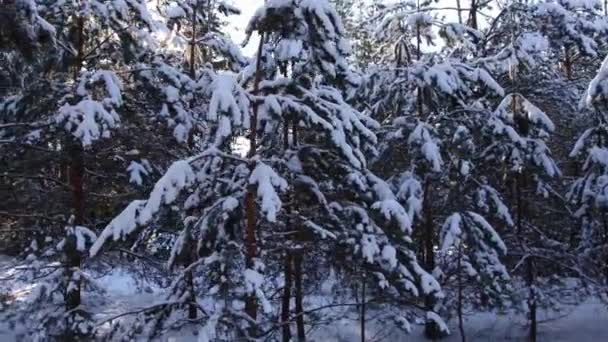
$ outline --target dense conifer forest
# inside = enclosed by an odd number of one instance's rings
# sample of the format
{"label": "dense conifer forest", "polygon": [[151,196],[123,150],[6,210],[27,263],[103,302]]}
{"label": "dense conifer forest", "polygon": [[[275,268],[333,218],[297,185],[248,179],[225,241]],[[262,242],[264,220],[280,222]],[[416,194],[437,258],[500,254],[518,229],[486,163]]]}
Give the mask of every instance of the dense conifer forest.
{"label": "dense conifer forest", "polygon": [[608,335],[608,2],[599,0],[0,0],[0,341],[363,341],[604,341]]}

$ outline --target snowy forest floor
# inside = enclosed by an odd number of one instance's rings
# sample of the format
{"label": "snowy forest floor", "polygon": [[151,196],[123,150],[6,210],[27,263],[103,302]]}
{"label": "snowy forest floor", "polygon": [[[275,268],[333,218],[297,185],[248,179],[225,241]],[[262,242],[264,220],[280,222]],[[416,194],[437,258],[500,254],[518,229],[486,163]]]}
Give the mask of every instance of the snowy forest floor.
{"label": "snowy forest floor", "polygon": [[[107,272],[90,272],[104,293],[83,293],[84,304],[94,313],[94,320],[99,323],[128,312],[132,312],[165,301],[164,289],[150,281],[142,281],[137,275],[122,267],[116,267]],[[539,341],[604,341],[608,335],[608,308],[598,300],[592,299],[558,313],[552,312],[541,312],[540,318]],[[465,328],[468,341],[522,341],[526,339],[527,328],[525,316],[518,314],[502,314],[491,312],[479,312],[468,315],[465,319]],[[360,341],[360,326],[355,314],[344,311],[340,320],[324,325],[317,325],[309,330],[310,341],[321,342],[341,342]],[[16,278],[15,260],[0,255],[0,295],[7,296],[13,300],[26,300],[29,293],[34,290],[36,284],[22,282]],[[370,312],[371,321],[366,323],[366,341],[427,341],[422,335],[422,326],[417,324],[409,335],[397,329],[390,330],[382,319]],[[162,338],[162,342],[197,341],[196,329],[190,328],[168,333]],[[17,341],[16,334],[11,328],[0,322],[0,341],[4,342]],[[452,335],[442,340],[447,342],[461,341],[455,321],[449,321]],[[316,298],[317,303],[330,302],[332,298]],[[333,310],[332,317],[340,317],[340,313]],[[8,308],[0,306],[0,311]],[[119,319],[127,319],[128,315]],[[98,328],[104,329],[103,324]]]}
{"label": "snowy forest floor", "polygon": [[[540,341],[554,342],[561,341],[585,342],[606,341],[608,334],[608,311],[604,305],[598,301],[588,301],[573,308],[568,312],[556,314],[546,313],[540,317],[541,322],[538,339]],[[472,314],[465,318],[465,332],[467,341],[491,342],[514,341],[527,341],[527,329],[525,317],[517,315],[505,315],[486,312]],[[315,333],[322,337],[314,341],[321,341],[343,342],[350,341],[360,341],[359,327],[358,322],[346,321],[329,326],[322,327]],[[380,339],[376,338],[380,332],[372,326],[366,332],[369,341],[401,341],[408,342],[429,341],[423,337],[422,326],[416,326],[411,334],[395,333]],[[456,321],[450,321],[451,335],[440,341],[453,342],[461,341]]]}

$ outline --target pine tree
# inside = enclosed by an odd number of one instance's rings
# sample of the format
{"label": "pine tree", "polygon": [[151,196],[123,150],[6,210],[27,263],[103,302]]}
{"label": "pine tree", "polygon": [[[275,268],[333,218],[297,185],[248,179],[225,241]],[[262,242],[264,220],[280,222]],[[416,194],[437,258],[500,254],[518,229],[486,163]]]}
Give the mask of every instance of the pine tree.
{"label": "pine tree", "polygon": [[580,59],[585,56],[596,57],[598,53],[599,44],[601,44],[601,38],[608,33],[606,26],[600,24],[604,18],[600,15],[601,5],[599,1],[578,2],[567,0],[555,1],[540,2],[531,9],[537,25],[540,31],[547,36],[551,45],[562,65],[565,76],[569,80],[573,79],[574,71]]}
{"label": "pine tree", "polygon": [[[509,187],[505,192],[509,194],[512,210],[515,214],[515,230],[506,238],[511,256],[516,257],[513,277],[521,281],[512,293],[516,302],[524,302],[530,325],[529,338],[534,341],[537,337],[538,325],[537,312],[538,308],[559,307],[559,299],[551,298],[551,288],[547,283],[560,280],[548,278],[547,268],[572,267],[575,262],[569,251],[563,235],[550,228],[550,217],[545,211],[547,207],[568,211],[563,200],[556,190],[559,185],[555,180],[561,173],[549,147],[551,133],[558,128],[554,121],[560,123],[562,112],[569,104],[565,100],[571,93],[563,90],[565,83],[560,83],[558,73],[548,56],[559,56],[561,52],[554,47],[559,44],[546,39],[540,32],[547,29],[543,22],[533,16],[539,14],[534,4],[514,3],[504,10],[505,15],[495,21],[491,29],[497,32],[510,32],[510,36],[505,35],[503,40],[495,38],[493,56],[481,60],[490,70],[503,76],[511,91],[493,113],[498,121],[492,123],[495,133],[499,132],[512,143],[502,143],[487,152],[498,153],[497,161],[502,160],[508,161],[505,175],[511,173]],[[555,86],[546,85],[543,92],[537,92],[530,86],[533,78],[535,84],[544,83],[544,79]],[[551,119],[539,106],[555,111],[550,113]],[[559,267],[545,259],[548,254],[555,263],[559,260]],[[554,103],[564,102],[562,108]],[[532,104],[532,98],[539,103]],[[485,48],[485,53],[491,52]]]}
{"label": "pine tree", "polygon": [[[467,340],[467,313],[509,314],[527,319],[528,339],[537,340],[544,327],[539,311],[551,316],[590,298],[603,298],[608,277],[605,214],[607,77],[606,42],[608,22],[599,0],[487,1],[435,1],[269,0],[252,14],[244,33],[261,38],[251,58],[226,36],[230,16],[241,12],[225,0],[167,1],[118,0],[96,1],[0,0],[0,252],[15,256],[16,267],[2,267],[0,283],[0,318],[21,340],[153,340],[193,334],[203,341],[324,339],[326,331],[337,326],[342,340],[403,339],[402,333],[422,333],[435,340],[458,328],[462,342]],[[116,291],[115,272],[128,277],[155,297],[150,304],[143,293],[124,299]],[[113,279],[100,287],[95,278]]]}
{"label": "pine tree", "polygon": [[[356,83],[356,77],[343,65],[346,43],[339,40],[343,32],[334,12],[324,5],[303,1],[298,5],[302,8],[303,20],[311,27],[310,22],[331,22],[335,26],[316,30],[320,32],[329,32],[329,39],[335,38],[339,53],[335,55],[327,45],[308,40],[304,31],[302,35],[303,46],[310,46],[309,60],[302,59],[296,49],[286,50],[281,46],[286,39],[292,40],[293,36],[271,36],[270,40],[279,39],[275,53],[285,53],[290,57],[291,70],[284,68],[282,72],[290,77],[300,90],[289,97],[298,96],[298,92],[305,92],[303,105],[310,106],[310,110],[289,105],[289,114],[297,116],[288,119],[299,125],[292,127],[292,133],[297,132],[299,146],[295,149],[298,168],[290,171],[296,174],[284,178],[295,179],[297,187],[308,188],[313,200],[306,200],[308,208],[305,212],[299,200],[296,205],[304,227],[320,230],[321,236],[325,235],[324,231],[330,232],[335,238],[349,252],[354,246],[354,252],[372,265],[381,254],[381,264],[391,266],[377,274],[380,286],[386,288],[393,278],[408,280],[403,284],[391,284],[399,293],[408,292],[408,286],[401,287],[410,282],[426,282],[429,276],[420,270],[412,254],[407,252],[407,238],[399,236],[408,232],[409,219],[403,208],[397,204],[395,196],[387,185],[379,178],[367,171],[363,153],[373,148],[364,144],[375,142],[375,136],[364,127],[369,124],[373,128],[376,124],[350,108],[330,85],[342,86],[342,90],[348,97],[353,94],[347,89]],[[400,231],[386,230],[382,221],[375,223],[369,210],[377,209],[388,220],[400,227]],[[326,131],[325,136],[331,137],[330,146],[335,145],[338,155],[324,149],[318,134],[309,131],[316,126]],[[395,269],[399,262],[410,268],[414,277],[399,274],[391,275],[384,272]],[[282,14],[286,7],[267,8],[267,20],[280,13],[288,18],[292,14]],[[324,206],[329,205],[320,212],[327,212],[327,218],[316,217],[306,218],[305,214],[319,216],[319,209],[311,205],[315,200]],[[422,292],[430,296],[438,294],[436,286],[426,287],[421,284]],[[349,223],[362,232],[345,231],[344,221],[349,222],[349,216],[356,221]],[[313,113],[320,113],[334,128],[322,121],[306,117]],[[318,86],[312,79],[315,72],[326,76]],[[313,20],[315,14],[328,13],[329,20]],[[347,199],[348,207],[339,202],[328,202],[329,197],[336,201],[343,196],[342,201]],[[391,243],[400,243],[404,246],[398,253]],[[290,126],[285,124],[282,135],[286,137]],[[334,62],[338,69],[326,69],[330,62]],[[285,61],[285,57],[280,54],[274,58],[280,62]],[[351,180],[344,184],[336,174]],[[339,158],[329,163],[324,162],[329,158]],[[306,122],[310,122],[314,125],[307,129]],[[354,146],[344,145],[343,137],[348,138],[345,142]],[[334,111],[336,116],[324,117]],[[348,131],[341,134],[342,126]],[[329,58],[327,63],[320,58]],[[296,238],[297,246],[302,243]],[[339,120],[346,121],[342,125]],[[336,31],[337,37],[332,37]],[[354,182],[350,187],[348,182]]]}
{"label": "pine tree", "polygon": [[[347,105],[336,85],[341,86],[346,95],[357,77],[350,72],[344,58],[348,52],[341,25],[333,9],[325,3],[305,2],[270,4],[257,11],[249,26],[248,32],[257,31],[264,35],[254,71],[243,70],[242,77],[253,89],[249,95],[229,75],[215,75],[210,87],[213,91],[207,119],[218,124],[203,154],[175,164],[157,184],[147,201],[134,202],[103,231],[92,250],[93,255],[111,237],[120,238],[148,225],[164,204],[170,204],[182,197],[184,209],[191,203],[217,203],[198,217],[185,217],[184,228],[174,247],[171,262],[191,250],[191,244],[198,240],[198,258],[188,269],[204,264],[207,273],[211,267],[209,257],[224,272],[238,272],[219,276],[237,283],[212,283],[208,286],[224,288],[224,296],[245,299],[245,312],[252,321],[237,317],[226,307],[215,313],[221,317],[232,317],[241,328],[236,334],[265,334],[263,327],[249,326],[257,318],[257,302],[261,303],[266,315],[273,313],[262,288],[267,287],[264,272],[279,267],[268,263],[273,258],[264,250],[271,248],[277,232],[272,228],[281,216],[299,227],[292,246],[281,252],[293,255],[295,275],[296,311],[299,338],[303,338],[302,273],[301,245],[314,233],[334,241],[370,264],[390,265],[382,267],[398,291],[415,294],[418,287],[428,296],[439,291],[431,277],[418,266],[413,255],[402,248],[398,256],[390,241],[395,238],[407,241],[409,218],[382,181],[366,170],[364,152],[372,149],[375,136],[366,126],[375,124]],[[190,302],[181,276],[173,284],[175,300],[161,308],[151,308],[156,314],[144,322],[149,327],[158,326],[170,311],[164,309]],[[252,146],[247,160],[236,156],[228,143],[242,129],[250,129]],[[242,219],[252,213],[242,206],[252,189],[258,200],[254,225],[255,240],[247,240],[251,235]],[[279,18],[291,18],[306,24],[309,31],[285,31]],[[394,222],[398,230],[389,235],[383,229],[384,220]],[[354,185],[358,191],[341,200],[336,194],[345,193]],[[230,233],[214,228],[225,226],[216,220],[231,222]],[[371,216],[375,210],[386,218],[378,223]],[[288,209],[282,209],[285,195],[290,199]],[[319,82],[310,76],[317,73],[324,76]],[[224,186],[217,184],[223,179],[232,179]],[[179,196],[186,188],[193,195]],[[321,204],[315,207],[307,197]],[[229,266],[229,260],[238,261],[236,265]],[[333,158],[330,164],[321,158]],[[227,257],[236,253],[241,258]],[[347,228],[358,226],[361,231]],[[319,28],[314,23],[326,23]],[[217,177],[224,173],[232,177]],[[312,134],[314,128],[322,133]]]}
{"label": "pine tree", "polygon": [[[7,216],[22,217],[23,223],[34,218],[41,227],[32,243],[44,252],[34,268],[46,268],[47,263],[62,257],[63,272],[48,275],[50,284],[58,277],[62,279],[58,286],[46,286],[33,305],[42,309],[45,302],[49,309],[40,311],[41,319],[26,322],[32,333],[61,334],[67,338],[75,338],[92,333],[91,326],[86,321],[90,318],[81,304],[81,293],[84,289],[86,276],[82,269],[85,241],[91,242],[96,237],[87,226],[97,224],[100,203],[111,201],[119,202],[120,198],[88,190],[97,182],[117,176],[104,176],[92,170],[105,170],[123,174],[128,171],[135,183],[141,183],[144,174],[153,173],[148,162],[148,169],[133,160],[129,166],[121,163],[108,163],[95,158],[96,154],[108,153],[117,159],[129,155],[129,140],[122,134],[137,127],[138,121],[130,115],[129,107],[134,103],[125,99],[123,81],[137,58],[143,59],[151,53],[150,45],[153,41],[149,34],[161,25],[153,20],[144,3],[134,2],[114,2],[103,4],[88,2],[63,4],[41,1],[29,3],[35,23],[53,34],[53,45],[46,46],[40,62],[31,63],[26,79],[36,75],[42,76],[37,80],[15,90],[13,95],[5,98],[0,106],[4,142],[13,148],[3,151],[3,158],[14,156],[3,176],[9,182],[18,179],[30,180],[19,190],[45,192],[44,183],[54,184],[58,190],[50,194],[55,201],[39,198],[30,202],[32,215],[23,215],[18,212],[24,208],[12,207]],[[60,241],[47,236],[62,236],[44,225],[61,222],[65,227],[65,238]],[[114,134],[121,138],[119,143],[109,148],[101,143]],[[37,158],[49,162],[41,167],[37,175],[31,176],[32,166],[40,162]],[[28,302],[15,318],[18,322],[31,311]],[[57,310],[57,293],[63,293],[65,310]],[[114,65],[108,64],[111,59],[118,62]],[[50,210],[52,215],[45,214]]]}
{"label": "pine tree", "polygon": [[608,76],[608,59],[606,59],[601,66],[596,76],[590,83],[579,105],[581,109],[586,107],[592,110],[594,115],[594,127],[589,128],[582,133],[571,152],[570,157],[584,160],[582,174],[575,180],[567,197],[577,206],[576,216],[581,218],[581,235],[579,248],[586,264],[590,267],[598,278],[606,281],[608,273],[606,269],[605,256],[602,252],[606,239],[606,222],[604,206],[604,188],[606,173],[605,162],[606,125],[605,120],[605,114],[607,100],[606,83]]}
{"label": "pine tree", "polygon": [[[454,222],[469,222],[462,227],[454,224],[465,236],[476,236],[481,240],[471,237],[465,249],[465,265],[476,255],[489,255],[490,262],[482,262],[469,269],[489,277],[478,282],[489,285],[486,292],[497,293],[489,288],[508,277],[498,256],[505,254],[506,248],[493,227],[475,211],[492,214],[488,209],[495,208],[496,218],[510,225],[512,221],[500,194],[484,180],[485,162],[475,158],[493,138],[489,135],[473,133],[488,131],[489,100],[504,94],[503,90],[483,67],[472,67],[456,59],[456,52],[474,51],[481,34],[474,30],[455,23],[441,24],[440,33],[447,42],[451,59],[440,61],[441,56],[422,53],[422,37],[434,45],[434,37],[431,29],[434,24],[432,15],[414,7],[392,8],[387,11],[390,15],[383,20],[383,37],[395,44],[392,69],[379,70],[368,79],[373,113],[387,124],[382,156],[396,156],[403,152],[406,157],[390,158],[394,163],[384,163],[383,168],[398,189],[399,198],[419,224],[416,235],[422,247],[419,251],[427,270],[440,277],[439,270],[446,271],[448,282],[452,272],[460,275],[461,269],[453,270],[451,255],[453,251],[447,253],[453,239],[447,239],[451,224],[445,224],[441,235],[435,227],[439,217],[447,210],[456,210],[453,214],[444,216]],[[446,239],[445,264],[438,264],[435,248],[439,236]],[[432,338],[444,333],[430,319],[425,333]],[[428,310],[441,310],[437,302],[427,301]],[[435,202],[445,193],[448,201],[441,206]],[[408,145],[410,151],[404,151],[402,140]],[[392,34],[397,35],[401,40],[390,38]],[[468,235],[463,232],[470,228]],[[490,204],[485,202],[489,196]]]}

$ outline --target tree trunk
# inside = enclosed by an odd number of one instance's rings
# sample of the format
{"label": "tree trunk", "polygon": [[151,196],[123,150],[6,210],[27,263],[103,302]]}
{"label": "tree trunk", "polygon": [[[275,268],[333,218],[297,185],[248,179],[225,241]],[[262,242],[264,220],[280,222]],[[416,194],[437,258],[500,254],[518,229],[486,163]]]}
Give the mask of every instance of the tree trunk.
{"label": "tree trunk", "polygon": [[[76,309],[80,305],[81,301],[80,290],[81,292],[81,284],[79,279],[74,280],[74,270],[80,268],[81,258],[80,252],[76,249],[76,237],[73,235],[68,235],[66,241],[65,247],[66,263],[66,268],[67,270],[66,275],[67,285],[65,297],[66,310],[69,311]],[[70,286],[71,282],[75,282],[75,287]]]}
{"label": "tree trunk", "polygon": [[[79,141],[74,141],[69,143],[68,142],[70,159],[69,170],[69,179],[72,192],[72,205],[75,225],[83,225],[84,223],[85,212],[84,199],[84,179],[84,151]],[[84,53],[84,28],[85,22],[83,17],[77,18],[78,31],[77,54],[75,59],[74,72],[73,77],[76,85],[78,82],[79,72],[82,65]]]}
{"label": "tree trunk", "polygon": [[[416,28],[416,52],[417,60],[420,61],[421,57],[421,34],[419,25],[417,25]],[[420,9],[418,6],[418,11],[420,11]],[[421,110],[421,108],[418,109]]]}
{"label": "tree trunk", "polygon": [[462,15],[461,2],[460,0],[456,0],[457,12],[458,16],[458,20],[459,24],[462,24]]}
{"label": "tree trunk", "polygon": [[457,310],[459,326],[460,333],[462,342],[466,342],[466,337],[464,329],[463,316],[463,294],[462,271],[462,245],[460,242],[459,246],[457,264],[457,268],[458,272],[457,273],[458,293]]}
{"label": "tree trunk", "polygon": [[532,342],[537,342],[537,310],[536,295],[534,287],[534,266],[531,255],[530,257],[529,255],[526,261],[527,267],[527,279],[529,290],[529,294],[528,303],[530,318],[530,325],[529,340]]}
{"label": "tree trunk", "polygon": [[[421,87],[417,87],[417,113],[420,120],[423,120],[424,112],[423,103],[424,105],[423,91],[425,90]],[[421,57],[421,34],[420,29],[417,25],[416,28],[416,52],[417,60],[420,61]],[[420,11],[420,9],[418,6],[418,11]]]}
{"label": "tree trunk", "polygon": [[289,120],[287,119],[286,118],[283,124],[283,144],[284,150],[290,149],[289,148]]}
{"label": "tree trunk", "polygon": [[[608,221],[604,212],[601,213],[602,219],[604,232],[603,237],[603,243],[605,246],[608,242]],[[604,265],[604,276],[606,284],[608,284],[608,260],[607,260]]]}
{"label": "tree trunk", "polygon": [[565,46],[564,49],[565,56],[564,59],[564,67],[567,79],[570,80],[572,79],[572,63],[569,46]]}
{"label": "tree trunk", "polygon": [[284,266],[284,274],[285,282],[283,292],[282,305],[281,318],[283,338],[283,342],[289,342],[291,339],[291,333],[289,321],[290,321],[290,304],[291,298],[292,276],[292,256],[290,251],[287,251],[285,255]]}
{"label": "tree trunk", "polygon": [[188,271],[185,276],[185,280],[188,288],[189,294],[190,299],[189,297],[190,303],[188,309],[188,318],[191,319],[196,319],[197,317],[197,312],[196,297],[194,291],[194,284],[192,271]]}
{"label": "tree trunk", "polygon": [[73,74],[74,81],[77,82],[78,76],[79,78],[80,69],[82,66],[82,61],[84,54],[84,17],[79,17],[77,20],[78,39],[77,46],[77,55],[75,59]]}
{"label": "tree trunk", "polygon": [[297,118],[294,118],[292,121],[292,144],[293,146],[297,146],[298,144],[298,122]]}
{"label": "tree trunk", "polygon": [[197,17],[198,1],[196,1],[196,2],[192,8],[192,35],[190,45],[190,58],[189,73],[191,78],[194,79],[195,77],[195,58],[196,58],[195,54],[196,38],[196,27]]}
{"label": "tree trunk", "polygon": [[302,277],[303,279],[302,270],[303,257],[301,249],[294,254],[294,264],[295,286],[295,308],[298,342],[304,342],[305,340],[304,312],[303,305],[303,298]]}
{"label": "tree trunk", "polygon": [[[290,121],[287,115],[284,115],[283,130],[283,147],[286,152],[289,148],[289,131]],[[286,67],[282,74],[283,74],[283,77],[288,78],[288,76],[287,67]],[[294,125],[295,127],[295,122],[296,120],[294,118]],[[285,225],[289,227],[289,224]],[[295,132],[294,134],[294,139],[295,137]],[[289,217],[289,214],[286,216]]]}
{"label": "tree trunk", "polygon": [[[435,267],[434,248],[433,214],[432,213],[432,201],[430,197],[431,180],[427,179],[424,186],[423,214],[424,216],[424,230],[423,234],[424,261],[425,267],[427,272],[432,273]],[[441,337],[441,332],[437,323],[431,320],[428,320],[425,325],[425,336],[430,339],[437,339]],[[434,311],[435,299],[432,294],[425,297],[425,309],[428,311]]]}
{"label": "tree trunk", "polygon": [[[80,276],[75,273],[80,269],[82,253],[77,249],[77,238],[75,234],[75,226],[84,224],[85,211],[84,200],[84,190],[83,181],[84,169],[83,150],[78,141],[70,141],[68,144],[68,151],[70,159],[69,163],[69,182],[72,194],[72,206],[73,214],[68,224],[72,226],[73,230],[67,234],[64,250],[65,256],[65,265],[66,269],[65,274],[66,279],[65,298],[66,311],[71,312],[77,309],[81,303],[81,281]],[[72,329],[72,325],[67,323],[64,338],[69,341],[76,340],[75,332]],[[71,317],[75,317],[71,314],[64,316],[69,323]]]}
{"label": "tree trunk", "polygon": [[[84,191],[84,183],[83,179],[84,173],[84,165],[83,150],[78,142],[69,142],[70,145],[69,150],[70,157],[69,178],[72,194],[72,207],[74,219],[70,224],[77,225],[83,225],[85,220]],[[76,281],[76,286],[66,291],[66,310],[72,310],[79,306],[81,301],[80,294],[81,285],[80,280],[73,280],[74,270],[80,268],[81,260],[81,254],[76,247],[76,237],[73,235],[67,237],[67,241],[65,250],[66,258],[66,263],[68,284],[73,281]]]}
{"label": "tree trunk", "polygon": [[363,271],[363,274],[361,282],[362,283],[361,298],[360,322],[360,328],[361,342],[365,342],[366,336],[365,332],[366,310],[366,284],[365,271]]}
{"label": "tree trunk", "polygon": [[[246,217],[247,221],[246,242],[246,268],[254,268],[254,260],[257,254],[256,227],[256,212],[255,191],[254,186],[250,185],[249,184],[246,196]],[[254,320],[256,320],[257,314],[257,301],[254,293],[249,293],[245,301],[245,310],[247,315]]]}
{"label": "tree trunk", "polygon": [[72,205],[75,225],[83,225],[85,220],[84,189],[84,151],[78,142],[70,142],[70,156],[69,177],[72,194]]}
{"label": "tree trunk", "polygon": [[[198,306],[196,302],[195,285],[194,287],[193,270],[188,270],[185,275],[185,281],[189,294],[189,298],[190,302],[188,306],[188,319],[196,319],[198,311]],[[185,264],[186,267],[188,267],[193,263],[195,259],[194,255],[196,255],[195,250],[195,245],[191,236],[188,231],[188,240],[185,247],[188,254]]]}
{"label": "tree trunk", "polygon": [[[84,151],[79,141],[70,141],[66,143],[69,156],[68,177],[71,190],[71,204],[73,215],[73,219],[69,224],[76,226],[84,224],[85,218],[84,191]],[[80,305],[81,300],[80,296],[81,284],[79,279],[74,279],[74,270],[80,268],[81,260],[81,253],[77,250],[76,241],[76,236],[70,234],[67,238],[65,249],[67,286],[65,295],[66,307],[68,311],[75,309]],[[74,82],[77,83],[84,53],[84,26],[85,22],[83,17],[77,18],[77,55],[75,59],[73,74]],[[75,280],[76,286],[69,285]]]}
{"label": "tree trunk", "polygon": [[469,17],[469,26],[477,31],[478,27],[478,23],[477,16],[478,7],[477,0],[471,0],[471,3]]}
{"label": "tree trunk", "polygon": [[427,179],[425,183],[424,198],[423,202],[424,224],[424,240],[425,258],[424,262],[428,272],[432,272],[435,268],[434,247],[434,233],[433,224],[432,201],[430,192],[431,184],[431,180]]}
{"label": "tree trunk", "polygon": [[[66,245],[66,266],[68,270],[66,278],[69,285],[73,280],[74,268],[80,268],[80,254],[76,248],[76,240],[75,236],[69,236]],[[79,280],[76,280],[76,287],[70,289],[66,291],[66,310],[70,311],[77,308],[81,304],[81,299],[80,295],[81,285]]]}
{"label": "tree trunk", "polygon": [[516,174],[516,195],[517,217],[517,235],[520,236],[522,232],[523,228],[523,208],[522,189],[522,185],[523,171]]}
{"label": "tree trunk", "polygon": [[[247,186],[246,203],[245,207],[246,213],[246,267],[253,268],[255,259],[257,255],[257,247],[256,228],[257,224],[256,211],[256,190],[255,186],[251,184]],[[250,121],[250,150],[248,155],[250,159],[256,155],[257,151],[257,118],[259,103],[254,100],[252,113]],[[264,33],[262,32],[260,38],[256,66],[256,71],[254,83],[253,95],[257,95],[259,91],[259,84],[261,80],[261,58],[264,40]],[[245,312],[251,319],[255,321],[257,317],[257,300],[254,293],[249,293],[245,300]],[[255,162],[250,162],[250,170],[252,171],[255,166]]]}

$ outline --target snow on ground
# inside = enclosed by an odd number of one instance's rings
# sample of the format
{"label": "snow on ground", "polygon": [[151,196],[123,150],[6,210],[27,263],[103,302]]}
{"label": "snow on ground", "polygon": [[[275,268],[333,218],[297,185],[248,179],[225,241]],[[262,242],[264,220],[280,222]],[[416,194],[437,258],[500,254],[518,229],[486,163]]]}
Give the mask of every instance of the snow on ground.
{"label": "snow on ground", "polygon": [[[539,341],[563,342],[606,341],[608,334],[608,311],[605,305],[597,301],[590,300],[566,313],[549,315],[540,315],[539,320],[544,323],[539,324]],[[477,313],[465,318],[465,333],[468,341],[490,342],[523,341],[527,339],[527,327],[524,317],[511,315],[501,315],[494,313]],[[358,322],[344,319],[334,324],[324,327],[314,334],[319,337],[315,341],[337,342],[360,341],[360,327]],[[389,335],[380,341],[420,342],[427,341],[423,336],[423,326],[416,326],[411,334],[403,334],[397,330],[387,332],[385,327],[378,328],[373,324],[369,324],[365,334],[373,341],[373,337],[382,334]],[[457,342],[461,341],[456,322],[450,322],[451,336],[441,340],[447,342]]]}
{"label": "snow on ground", "polygon": [[[164,290],[158,285],[137,280],[137,276],[125,269],[117,267],[108,273],[97,275],[96,283],[106,290],[102,302],[95,298],[87,298],[87,293],[83,296],[85,305],[95,305],[95,320],[100,322],[125,312],[146,307],[165,300]],[[566,342],[603,341],[608,335],[608,310],[604,304],[594,300],[590,300],[566,312],[540,315],[539,341]],[[467,341],[520,341],[525,340],[527,329],[524,317],[511,314],[476,313],[465,318]],[[360,326],[355,313],[340,312],[339,309],[330,309],[331,316],[343,317],[336,322],[322,326],[317,326],[309,331],[310,341],[317,342],[341,342],[360,341]],[[381,317],[367,323],[366,336],[369,341],[390,341],[419,342],[426,341],[422,335],[422,326],[414,324],[412,333],[406,334],[398,329],[388,329],[385,319]],[[9,293],[24,297],[32,286],[11,278],[15,271],[14,260],[0,255],[0,295]],[[196,328],[192,327],[183,331],[169,334],[163,337],[162,342],[197,342]],[[0,341],[5,342],[17,341],[7,325],[0,322]],[[326,305],[332,302],[332,298],[320,296],[307,298],[307,304],[311,307]],[[442,341],[451,342],[461,341],[455,321],[450,323],[450,328],[453,334]],[[379,316],[371,310],[368,317]]]}
{"label": "snow on ground", "polygon": [[[593,302],[588,302],[576,308],[571,314],[560,319],[552,320],[540,325],[539,341],[552,341],[557,342],[600,341],[604,340],[608,334],[608,327],[605,323],[608,316],[608,312],[602,304]],[[525,340],[527,331],[522,317],[516,317],[505,315],[497,315],[493,313],[479,313],[468,317],[465,321],[465,333],[468,341],[491,341],[495,342],[510,341],[520,341]],[[342,319],[336,323],[321,328],[312,335],[316,337],[315,341],[339,342],[360,341],[360,327],[357,321]],[[369,324],[365,334],[372,340],[381,334],[385,337],[380,341],[403,341],[408,342],[429,341],[424,338],[421,326],[416,326],[411,334],[404,334],[397,330],[389,331],[383,326],[379,328],[374,324]],[[450,326],[453,334],[441,341],[452,342],[461,341],[455,321]]]}

